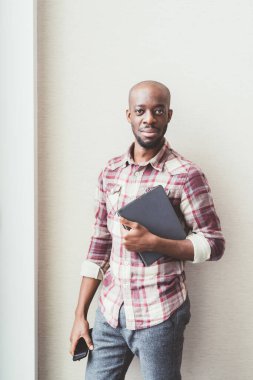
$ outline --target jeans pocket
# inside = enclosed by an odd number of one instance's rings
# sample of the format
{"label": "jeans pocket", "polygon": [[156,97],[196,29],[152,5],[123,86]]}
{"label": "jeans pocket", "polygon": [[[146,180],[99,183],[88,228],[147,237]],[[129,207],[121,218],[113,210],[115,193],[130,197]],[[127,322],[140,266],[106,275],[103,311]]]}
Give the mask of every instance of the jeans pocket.
{"label": "jeans pocket", "polygon": [[188,296],[188,294],[186,299],[175,312],[172,316],[173,321],[178,325],[183,325],[183,326],[187,325],[190,321],[191,317],[190,306],[190,301]]}

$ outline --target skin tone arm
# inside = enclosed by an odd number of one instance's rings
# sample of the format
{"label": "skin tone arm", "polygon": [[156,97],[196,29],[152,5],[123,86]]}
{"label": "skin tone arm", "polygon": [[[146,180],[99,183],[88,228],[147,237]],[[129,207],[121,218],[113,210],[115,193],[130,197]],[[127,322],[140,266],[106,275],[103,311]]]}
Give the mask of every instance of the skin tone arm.
{"label": "skin tone arm", "polygon": [[93,343],[89,334],[89,324],[87,320],[88,309],[93,298],[100,283],[100,280],[92,278],[87,277],[83,277],[80,288],[78,303],[75,312],[75,318],[70,337],[71,347],[70,345],[69,353],[73,356],[76,345],[79,338],[82,337],[84,338],[88,346],[92,351],[93,347]]}
{"label": "skin tone arm", "polygon": [[183,240],[172,240],[159,237],[151,233],[148,229],[141,225],[135,222],[133,222],[121,217],[120,219],[120,223],[131,228],[131,230],[127,232],[122,227],[123,240],[123,244],[127,250],[132,251],[140,252],[145,251],[156,251],[169,256],[176,259],[181,260],[187,260],[194,261],[194,249],[193,245],[191,241],[187,239]]}

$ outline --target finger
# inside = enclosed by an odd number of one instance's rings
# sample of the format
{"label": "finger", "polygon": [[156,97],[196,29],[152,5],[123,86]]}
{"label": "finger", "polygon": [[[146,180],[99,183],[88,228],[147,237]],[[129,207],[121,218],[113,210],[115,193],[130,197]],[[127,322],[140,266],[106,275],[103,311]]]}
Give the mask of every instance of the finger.
{"label": "finger", "polygon": [[75,339],[74,341],[74,338],[71,344],[69,352],[73,357],[74,353],[78,339]]}
{"label": "finger", "polygon": [[120,223],[123,225],[127,226],[131,228],[136,228],[138,225],[138,223],[131,221],[122,217],[120,217]]}
{"label": "finger", "polygon": [[89,334],[87,333],[88,334],[84,334],[83,337],[84,338],[89,349],[92,350],[94,349],[94,346],[91,338]]}
{"label": "finger", "polygon": [[126,250],[130,251],[134,251],[134,249],[133,249],[135,246],[132,242],[127,239],[123,239],[122,243]]}
{"label": "finger", "polygon": [[120,226],[121,235],[124,237],[128,232],[123,226],[121,223]]}

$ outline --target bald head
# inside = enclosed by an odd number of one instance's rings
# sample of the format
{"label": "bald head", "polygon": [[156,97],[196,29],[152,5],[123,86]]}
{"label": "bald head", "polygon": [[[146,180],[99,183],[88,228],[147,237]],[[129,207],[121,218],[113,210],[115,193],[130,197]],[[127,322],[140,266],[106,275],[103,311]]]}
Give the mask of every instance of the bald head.
{"label": "bald head", "polygon": [[131,104],[136,95],[137,94],[141,91],[143,93],[151,93],[156,95],[164,99],[168,105],[169,108],[170,104],[170,99],[171,97],[169,89],[163,84],[159,82],[150,80],[145,80],[147,81],[142,81],[132,86],[129,92],[129,99],[128,97],[129,103],[129,108]]}

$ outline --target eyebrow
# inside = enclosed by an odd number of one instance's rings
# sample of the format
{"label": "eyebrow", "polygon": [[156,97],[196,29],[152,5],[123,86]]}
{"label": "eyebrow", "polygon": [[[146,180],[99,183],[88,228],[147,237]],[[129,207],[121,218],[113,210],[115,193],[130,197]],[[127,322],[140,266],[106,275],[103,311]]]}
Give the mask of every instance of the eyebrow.
{"label": "eyebrow", "polygon": [[[163,104],[158,104],[156,105],[152,108],[160,107],[164,107],[165,109],[165,105]],[[146,106],[142,104],[139,104],[135,105],[135,107],[146,107]]]}

